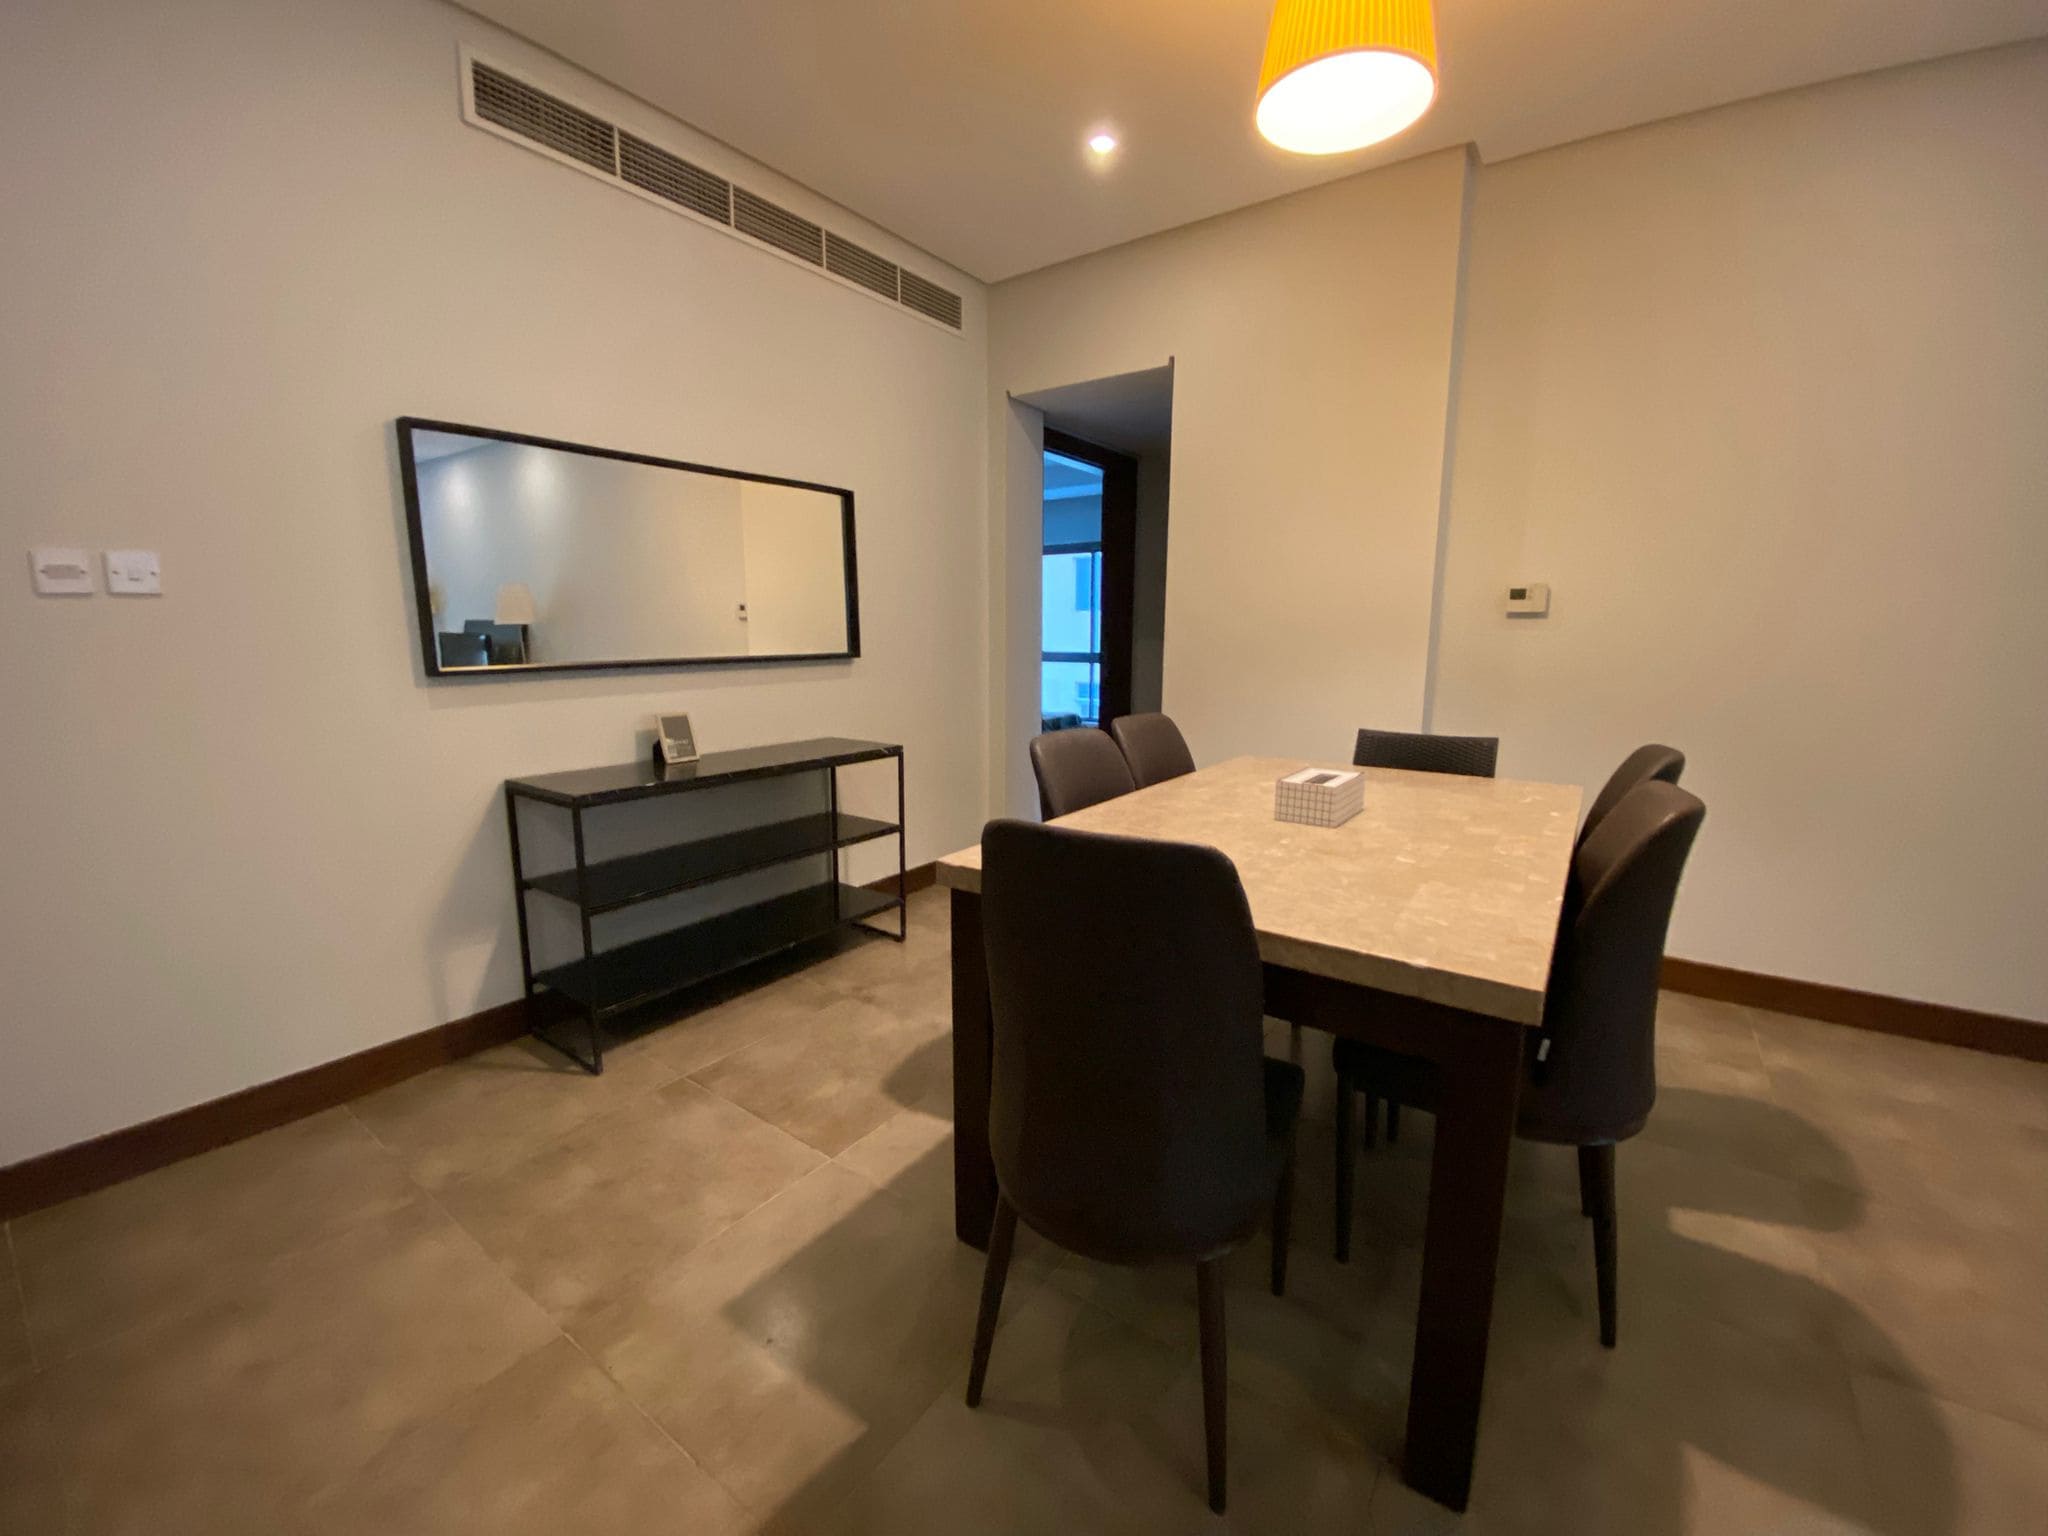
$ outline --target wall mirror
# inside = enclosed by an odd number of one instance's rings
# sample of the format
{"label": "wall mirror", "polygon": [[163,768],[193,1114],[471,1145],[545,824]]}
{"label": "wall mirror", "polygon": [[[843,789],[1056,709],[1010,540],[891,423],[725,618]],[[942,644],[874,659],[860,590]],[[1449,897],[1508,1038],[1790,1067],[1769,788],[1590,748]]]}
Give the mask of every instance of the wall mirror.
{"label": "wall mirror", "polygon": [[852,658],[860,654],[852,491],[444,422],[401,417],[396,423],[425,670],[429,676],[471,676],[597,668],[742,664]]}

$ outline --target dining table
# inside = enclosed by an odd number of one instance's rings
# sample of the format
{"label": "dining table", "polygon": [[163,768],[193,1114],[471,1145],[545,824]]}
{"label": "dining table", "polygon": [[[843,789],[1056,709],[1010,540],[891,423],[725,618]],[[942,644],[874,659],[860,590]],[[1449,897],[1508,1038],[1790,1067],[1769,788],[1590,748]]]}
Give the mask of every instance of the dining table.
{"label": "dining table", "polygon": [[[1361,1040],[1433,1063],[1439,1087],[1401,1473],[1409,1486],[1453,1510],[1464,1510],[1470,1491],[1518,1090],[1542,1023],[1546,985],[1573,851],[1581,790],[1569,785],[1365,768],[1364,798],[1362,811],[1333,828],[1276,819],[1276,781],[1314,762],[1247,755],[1086,807],[1052,823],[1075,830],[1210,845],[1236,865],[1257,934],[1268,1017]],[[935,875],[950,897],[956,1236],[977,1249],[987,1245],[998,1191],[989,1142],[992,1010],[981,927],[979,845],[938,859]]]}

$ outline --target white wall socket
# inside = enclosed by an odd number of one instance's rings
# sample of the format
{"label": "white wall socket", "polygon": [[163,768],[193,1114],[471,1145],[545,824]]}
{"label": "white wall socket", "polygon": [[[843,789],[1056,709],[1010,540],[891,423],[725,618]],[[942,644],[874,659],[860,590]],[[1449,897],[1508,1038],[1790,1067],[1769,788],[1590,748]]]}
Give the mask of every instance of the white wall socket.
{"label": "white wall socket", "polygon": [[133,550],[107,550],[104,556],[108,592],[113,595],[160,595],[162,591],[159,559],[155,551]]}
{"label": "white wall socket", "polygon": [[1507,614],[1521,616],[1546,616],[1549,610],[1550,589],[1547,583],[1530,583],[1511,586],[1507,589],[1505,609]]}
{"label": "white wall socket", "polygon": [[95,590],[89,553],[83,548],[52,547],[35,547],[29,551],[35,590],[40,595],[92,595]]}

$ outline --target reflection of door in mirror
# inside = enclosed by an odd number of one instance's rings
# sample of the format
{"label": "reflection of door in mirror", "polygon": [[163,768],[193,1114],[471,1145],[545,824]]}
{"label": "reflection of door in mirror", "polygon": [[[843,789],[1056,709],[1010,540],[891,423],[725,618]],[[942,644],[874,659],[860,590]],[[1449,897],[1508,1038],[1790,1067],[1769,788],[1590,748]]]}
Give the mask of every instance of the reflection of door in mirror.
{"label": "reflection of door in mirror", "polygon": [[433,627],[442,637],[459,630],[488,639],[484,660],[453,659],[445,640],[439,647],[441,668],[466,670],[475,665],[585,665],[847,655],[853,652],[849,569],[850,495],[827,488],[793,485],[586,450],[405,423],[413,447],[416,542],[435,605]]}
{"label": "reflection of door in mirror", "polygon": [[845,587],[839,503],[805,488],[741,481],[740,498],[743,534],[746,652],[755,656],[815,655],[845,649]]}

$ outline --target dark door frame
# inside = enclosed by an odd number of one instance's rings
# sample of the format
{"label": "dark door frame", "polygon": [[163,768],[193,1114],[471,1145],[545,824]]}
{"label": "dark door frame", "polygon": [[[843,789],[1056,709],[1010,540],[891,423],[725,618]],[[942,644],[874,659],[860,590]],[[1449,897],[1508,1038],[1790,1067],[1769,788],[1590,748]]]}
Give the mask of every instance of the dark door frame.
{"label": "dark door frame", "polygon": [[1102,527],[1103,564],[1102,667],[1100,694],[1100,724],[1105,725],[1131,711],[1133,619],[1135,579],[1136,459],[1047,426],[1043,435],[1043,449],[1093,465],[1104,472]]}

